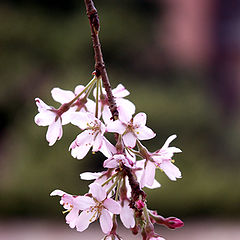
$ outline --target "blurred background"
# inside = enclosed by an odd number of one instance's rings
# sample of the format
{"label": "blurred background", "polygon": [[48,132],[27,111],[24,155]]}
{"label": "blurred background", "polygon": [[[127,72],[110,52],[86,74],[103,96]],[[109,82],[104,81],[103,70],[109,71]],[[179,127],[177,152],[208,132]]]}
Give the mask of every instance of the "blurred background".
{"label": "blurred background", "polygon": [[[127,98],[136,104],[137,112],[142,111],[148,113],[148,126],[155,130],[157,137],[153,140],[143,142],[153,151],[160,148],[168,136],[175,134],[179,136],[172,144],[184,152],[175,156],[176,164],[182,172],[183,178],[175,182],[170,181],[163,173],[158,173],[157,178],[162,185],[160,189],[148,191],[148,205],[164,216],[177,216],[185,221],[185,228],[173,232],[164,228],[159,229],[167,239],[222,239],[240,239],[240,163],[239,159],[240,111],[240,2],[232,0],[120,0],[96,0],[95,4],[98,10],[101,23],[100,37],[105,61],[112,87],[121,82],[132,94]],[[84,1],[76,0],[44,0],[40,1],[28,0],[2,0],[0,4],[0,153],[0,239],[8,239],[51,239],[82,239],[86,236],[69,229],[65,222],[58,199],[48,197],[51,191],[58,188],[70,193],[83,194],[87,191],[89,182],[80,181],[79,174],[85,171],[99,171],[104,159],[101,154],[88,155],[86,159],[80,161],[73,159],[68,151],[68,147],[79,132],[75,126],[65,126],[63,139],[50,148],[45,138],[47,128],[39,127],[32,121],[37,113],[34,98],[39,97],[51,106],[60,107],[51,97],[50,90],[54,87],[72,90],[79,84],[87,84],[94,68],[94,61],[88,20],[85,14]],[[100,234],[100,229],[94,227],[87,231],[94,239],[101,239],[92,234]]]}

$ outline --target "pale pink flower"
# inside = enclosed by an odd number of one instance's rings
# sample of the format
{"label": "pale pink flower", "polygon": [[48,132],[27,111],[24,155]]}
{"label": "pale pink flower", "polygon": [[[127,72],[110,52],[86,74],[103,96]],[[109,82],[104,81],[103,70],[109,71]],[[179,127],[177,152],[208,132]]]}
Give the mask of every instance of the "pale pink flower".
{"label": "pale pink flower", "polygon": [[[120,83],[117,87],[112,90],[112,93],[115,99],[117,108],[119,115],[119,119],[123,121],[128,121],[132,116],[135,112],[135,105],[130,101],[123,98],[130,94],[128,90],[121,84]],[[99,108],[101,109],[102,113],[102,118],[106,124],[111,121],[110,120],[112,116],[111,112],[110,111],[106,93],[105,89],[102,89],[103,94],[99,102]],[[96,89],[94,89],[94,95],[96,98]],[[99,111],[99,115],[100,117],[100,113]]]}
{"label": "pale pink flower", "polygon": [[147,140],[155,137],[156,134],[149,128],[146,126],[146,121],[147,117],[146,114],[141,112],[136,115],[133,119],[129,119],[127,122],[123,122],[119,120],[113,121],[108,123],[107,127],[107,131],[110,132],[115,132],[121,134],[122,134],[123,141],[126,146],[131,148],[135,147],[137,139],[142,140]]}
{"label": "pale pink flower", "polygon": [[120,214],[120,218],[123,224],[126,228],[133,228],[135,225],[134,210],[129,206],[129,202],[126,198],[125,200],[123,200],[121,204],[122,206]]}
{"label": "pale pink flower", "polygon": [[167,176],[172,180],[174,181],[178,178],[181,178],[181,173],[179,169],[172,163],[172,158],[174,154],[174,153],[178,153],[182,151],[181,150],[175,147],[169,147],[169,145],[176,137],[176,135],[171,135],[166,141],[162,148],[153,153],[149,153],[148,159],[143,173],[141,178],[141,182],[140,183],[141,187],[145,186],[146,184],[151,186],[153,184],[155,176],[155,168],[159,168],[164,171]]}
{"label": "pale pink flower", "polygon": [[132,168],[134,166],[134,162],[129,158],[126,155],[122,154],[114,154],[113,156],[109,158],[104,161],[103,166],[106,168],[115,168],[119,166],[121,164],[122,164],[130,168]]}
{"label": "pale pink flower", "polygon": [[62,135],[62,120],[67,113],[63,113],[52,107],[44,103],[41,99],[37,98],[35,100],[39,113],[36,115],[34,119],[36,124],[40,126],[49,126],[46,134],[46,138],[49,143],[49,146],[52,146],[57,140],[61,139]]}
{"label": "pale pink flower", "polygon": [[153,236],[149,238],[146,239],[148,240],[165,240],[165,239],[161,237],[156,235],[157,236]]}
{"label": "pale pink flower", "polygon": [[112,218],[112,214],[118,214],[121,212],[121,208],[119,204],[114,200],[110,198],[108,198],[106,192],[100,185],[96,183],[89,184],[91,196],[93,197],[83,196],[81,200],[83,200],[85,204],[85,207],[81,209],[82,211],[79,216],[77,220],[76,225],[77,230],[81,232],[88,228],[89,224],[93,222],[99,218],[100,224],[102,231],[106,234],[110,233],[111,230],[113,225]]}
{"label": "pale pink flower", "polygon": [[71,151],[72,156],[75,158],[80,159],[84,158],[92,146],[92,151],[94,152],[101,151],[106,157],[110,157],[112,155],[111,151],[114,151],[114,147],[104,136],[104,135],[106,128],[105,126],[99,119],[95,118],[93,114],[89,113],[85,113],[77,112],[71,114],[71,123],[75,125],[84,130],[83,132],[79,134],[75,140],[72,143],[69,148]]}
{"label": "pale pink flower", "polygon": [[79,205],[79,201],[76,199],[83,198],[80,196],[73,196],[60,190],[55,190],[49,195],[52,196],[61,196],[61,199],[60,204],[67,210],[64,212],[67,212],[66,219],[66,223],[69,224],[70,227],[73,228],[76,226],[76,222],[79,215],[79,212],[81,208],[81,205]]}
{"label": "pale pink flower", "polygon": [[[139,169],[135,172],[138,182],[141,182],[141,179],[145,171],[144,167],[146,160],[144,159],[142,160],[136,161],[136,169]],[[155,176],[153,182],[154,183],[149,183],[152,185],[149,185],[146,181],[144,184],[140,184],[141,188],[146,187],[150,189],[155,189],[161,187],[161,185],[155,178]]]}
{"label": "pale pink flower", "polygon": [[[53,88],[51,92],[53,99],[58,102],[62,104],[67,103],[71,101],[86,88],[82,85],[78,85],[77,87],[76,85],[74,92],[68,90],[64,90],[59,88]],[[95,109],[95,103],[91,100],[89,98],[85,98],[86,93],[83,93],[73,104],[71,108],[72,110],[76,111],[85,112],[89,112],[94,113]]]}

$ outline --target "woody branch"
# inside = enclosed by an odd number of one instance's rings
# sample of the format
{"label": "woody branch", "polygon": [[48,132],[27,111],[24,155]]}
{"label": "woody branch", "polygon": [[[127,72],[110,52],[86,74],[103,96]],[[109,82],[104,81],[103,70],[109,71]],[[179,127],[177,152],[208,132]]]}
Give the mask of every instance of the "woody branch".
{"label": "woody branch", "polygon": [[101,77],[102,79],[103,85],[106,91],[110,110],[112,114],[112,119],[114,120],[118,119],[118,112],[116,104],[114,97],[112,93],[111,87],[107,73],[103,58],[99,36],[100,24],[98,14],[96,9],[92,0],[84,0],[86,8],[87,14],[89,20],[91,32],[91,35],[93,46],[95,57],[95,73],[97,78]]}

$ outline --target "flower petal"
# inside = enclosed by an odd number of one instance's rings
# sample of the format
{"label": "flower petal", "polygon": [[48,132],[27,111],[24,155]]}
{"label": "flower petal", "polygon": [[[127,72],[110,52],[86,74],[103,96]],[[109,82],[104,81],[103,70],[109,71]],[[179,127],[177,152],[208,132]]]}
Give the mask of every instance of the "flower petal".
{"label": "flower petal", "polygon": [[133,209],[129,207],[129,202],[125,200],[123,204],[123,206],[121,210],[120,217],[121,220],[123,224],[126,228],[133,228],[135,225],[134,213]]}
{"label": "flower petal", "polygon": [[146,123],[147,115],[145,113],[141,112],[137,114],[133,119],[133,124],[136,125],[134,124],[139,125],[143,126],[147,124]]}
{"label": "flower petal", "polygon": [[91,192],[94,198],[95,197],[99,202],[103,201],[106,197],[106,191],[97,183],[93,183],[89,185],[90,191],[89,189],[90,194]]}
{"label": "flower petal", "polygon": [[81,232],[87,229],[90,223],[96,220],[96,216],[95,218],[93,217],[95,213],[93,210],[93,212],[89,211],[82,211],[80,215],[78,217],[76,223],[76,227],[77,231],[80,231]]}
{"label": "flower petal", "polygon": [[56,189],[57,190],[52,191],[50,194],[50,196],[62,196],[67,193],[64,192],[64,191]]}
{"label": "flower petal", "polygon": [[46,138],[49,143],[49,146],[52,146],[56,141],[57,140],[61,139],[62,135],[62,129],[61,120],[59,117],[56,122],[55,120],[52,124],[50,124],[47,131]]}
{"label": "flower petal", "polygon": [[101,176],[102,174],[102,172],[85,172],[80,174],[80,178],[83,180],[94,180]]}
{"label": "flower petal", "polygon": [[78,218],[79,210],[77,208],[73,208],[66,216],[66,223],[69,224],[70,228],[74,228],[76,226],[77,218]]}
{"label": "flower petal", "polygon": [[38,110],[39,112],[49,110],[53,108],[51,107],[46,104],[39,98],[35,98],[35,102],[38,108]]}
{"label": "flower petal", "polygon": [[147,140],[155,137],[157,135],[152,131],[153,130],[145,126],[141,126],[140,128],[135,129],[135,132],[139,140]]}
{"label": "flower petal", "polygon": [[181,178],[181,173],[179,169],[173,164],[169,161],[164,161],[160,166],[160,167],[171,180],[176,181],[177,178]]}
{"label": "flower petal", "polygon": [[119,203],[114,200],[110,198],[109,198],[105,200],[103,205],[111,212],[114,214],[120,214],[121,211],[121,207]]}
{"label": "flower petal", "polygon": [[128,96],[130,94],[128,90],[121,84],[118,84],[118,86],[112,90],[113,96],[116,98],[120,98]]}
{"label": "flower petal", "polygon": [[94,200],[90,197],[86,196],[76,196],[78,197],[74,198],[74,205],[76,205],[79,210],[85,210],[92,206],[96,205],[95,204]]}
{"label": "flower petal", "polygon": [[34,119],[35,123],[39,126],[47,126],[51,124],[55,121],[56,115],[57,117],[56,113],[52,112],[53,111],[45,110],[47,111],[42,111],[37,114]]}
{"label": "flower petal", "polygon": [[51,91],[52,98],[56,101],[62,104],[67,103],[74,99],[75,95],[72,91],[60,89],[61,88],[53,88]]}
{"label": "flower petal", "polygon": [[100,218],[100,224],[102,231],[106,234],[108,234],[111,230],[113,225],[111,216],[109,212],[107,210],[103,209],[102,210]]}
{"label": "flower petal", "polygon": [[171,135],[166,141],[162,147],[161,150],[168,148],[169,144],[178,136],[174,135]]}
{"label": "flower petal", "polygon": [[87,129],[85,128],[89,127],[89,125],[94,119],[94,117],[92,117],[92,114],[90,114],[83,112],[75,112],[71,114],[71,122],[72,124],[77,126],[81,129]]}
{"label": "flower petal", "polygon": [[132,132],[128,132],[124,134],[123,137],[124,144],[128,147],[132,148],[135,147],[136,143],[136,137]]}
{"label": "flower petal", "polygon": [[121,122],[122,121],[116,120],[114,121],[109,121],[107,127],[107,131],[109,132],[113,132],[121,134],[123,134],[126,129],[126,125]]}

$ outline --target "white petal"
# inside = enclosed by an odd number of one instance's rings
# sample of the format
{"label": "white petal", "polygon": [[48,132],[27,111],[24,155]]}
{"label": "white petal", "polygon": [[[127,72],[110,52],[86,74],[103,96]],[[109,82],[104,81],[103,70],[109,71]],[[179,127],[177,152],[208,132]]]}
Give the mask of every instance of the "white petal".
{"label": "white petal", "polygon": [[138,125],[142,125],[142,126],[146,125],[146,121],[147,117],[145,113],[141,112],[137,114],[133,119],[133,124],[136,125],[134,124]]}
{"label": "white petal", "polygon": [[148,161],[146,165],[145,173],[146,177],[146,184],[150,186],[152,186],[154,182],[155,174],[155,168],[156,168],[154,163],[150,161]]}
{"label": "white petal", "polygon": [[91,198],[87,196],[76,196],[78,197],[74,198],[74,205],[76,205],[78,209],[82,210],[86,210],[87,209],[91,206],[94,206],[95,204],[94,200]]}
{"label": "white petal", "polygon": [[[79,146],[78,146],[72,149],[71,151],[71,155],[75,158],[79,159],[83,159],[87,154],[91,147],[91,145],[81,145]],[[71,149],[71,146],[70,147]]]}
{"label": "white petal", "polygon": [[93,115],[95,112],[95,104],[96,106],[95,102],[90,99],[87,99],[87,103],[85,105],[87,108],[88,112],[92,113]]}
{"label": "white petal", "polygon": [[97,183],[93,183],[89,185],[90,191],[89,189],[90,194],[91,192],[94,198],[95,197],[99,202],[103,201],[106,197],[106,192],[102,187],[102,186]]}
{"label": "white petal", "polygon": [[161,187],[161,185],[155,178],[154,181],[152,185],[151,186],[147,184],[145,184],[145,188],[146,187],[150,189],[155,189]]}
{"label": "white petal", "polygon": [[71,114],[71,122],[72,124],[77,126],[82,129],[86,129],[92,121],[93,119],[90,114],[83,112],[75,112]]}
{"label": "white petal", "polygon": [[47,111],[42,111],[37,114],[34,119],[35,123],[39,126],[47,126],[51,124],[55,121],[56,115],[57,117],[56,113],[52,112],[53,111],[45,110]]}
{"label": "white petal", "polygon": [[104,136],[102,140],[102,145],[100,149],[101,152],[108,158],[112,156],[112,154],[116,153],[116,149]]}
{"label": "white petal", "polygon": [[105,124],[109,124],[107,123],[112,122],[111,118],[112,116],[111,112],[108,106],[106,104],[104,107],[103,105],[102,117]]}
{"label": "white petal", "polygon": [[123,224],[126,228],[133,228],[135,226],[134,213],[133,209],[129,207],[129,202],[125,200],[123,204],[123,207],[120,214],[120,218]]}
{"label": "white petal", "polygon": [[53,88],[51,92],[52,96],[53,99],[58,102],[62,104],[67,103],[74,99],[75,95],[72,91],[60,89],[61,88]]}
{"label": "white petal", "polygon": [[98,133],[95,138],[93,142],[93,147],[92,151],[95,152],[99,151],[101,149],[103,142],[103,136],[99,133]]}
{"label": "white petal", "polygon": [[127,147],[131,147],[131,148],[135,147],[136,143],[136,136],[131,132],[129,132],[125,134],[124,133],[123,138],[124,143]]}
{"label": "white petal", "polygon": [[126,89],[122,84],[118,84],[118,86],[114,89],[112,91],[114,97],[119,98],[125,97],[129,95],[130,94],[128,90],[126,90]]}
{"label": "white petal", "polygon": [[162,147],[161,149],[165,149],[168,148],[169,144],[178,136],[175,135],[171,135],[166,141]]}
{"label": "white petal", "polygon": [[53,123],[49,125],[46,136],[47,141],[49,142],[49,146],[52,146],[56,141],[57,140],[61,139],[62,135],[62,127],[60,118],[58,118],[58,120],[53,122]]}
{"label": "white petal", "polygon": [[102,231],[106,234],[108,234],[111,230],[113,225],[111,216],[109,212],[107,210],[103,209],[102,210],[100,218],[100,224]]}
{"label": "white petal", "polygon": [[50,194],[50,196],[62,196],[67,193],[64,192],[64,191],[56,189],[57,190],[52,191]]}
{"label": "white petal", "polygon": [[136,136],[137,136],[139,140],[147,140],[155,137],[157,135],[152,131],[153,130],[145,126],[141,126],[140,128],[135,129]]}
{"label": "white petal", "polygon": [[81,232],[87,229],[90,223],[96,220],[96,218],[93,218],[93,216],[95,212],[93,211],[94,212],[88,211],[82,211],[78,218],[76,222],[76,227],[77,231],[80,231]]}
{"label": "white petal", "polygon": [[169,161],[164,161],[160,166],[160,167],[171,180],[176,181],[177,178],[181,178],[181,173],[179,169],[173,164]]}
{"label": "white petal", "polygon": [[73,208],[66,216],[66,223],[68,223],[71,228],[74,228],[76,226],[76,222],[78,217],[79,211],[77,208]]}
{"label": "white petal", "polygon": [[107,127],[107,131],[109,132],[113,132],[121,134],[123,134],[126,129],[126,125],[121,122],[122,121],[116,120],[114,121],[109,121]]}
{"label": "white petal", "polygon": [[119,163],[118,162],[117,160],[111,157],[111,158],[106,159],[103,164],[103,167],[106,168],[113,168],[117,167]]}
{"label": "white petal", "polygon": [[39,98],[35,98],[35,102],[38,108],[38,110],[39,112],[49,110],[53,108],[51,107],[46,104]]}
{"label": "white petal", "polygon": [[[86,87],[82,85],[78,85],[77,87],[76,85],[74,92],[76,96],[82,92],[85,88]],[[84,94],[82,95],[81,96],[80,98],[81,98],[86,94]]]}
{"label": "white petal", "polygon": [[102,174],[102,172],[85,172],[80,174],[80,178],[83,180],[94,180],[101,176]]}
{"label": "white petal", "polygon": [[110,198],[109,198],[105,200],[103,205],[111,212],[114,214],[119,214],[121,211],[121,207],[119,203],[114,200]]}

